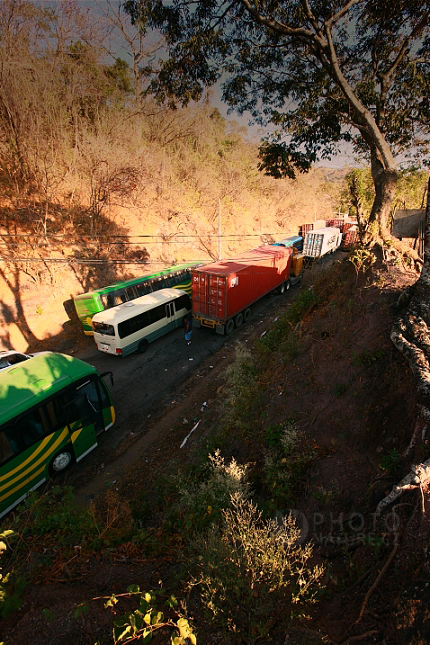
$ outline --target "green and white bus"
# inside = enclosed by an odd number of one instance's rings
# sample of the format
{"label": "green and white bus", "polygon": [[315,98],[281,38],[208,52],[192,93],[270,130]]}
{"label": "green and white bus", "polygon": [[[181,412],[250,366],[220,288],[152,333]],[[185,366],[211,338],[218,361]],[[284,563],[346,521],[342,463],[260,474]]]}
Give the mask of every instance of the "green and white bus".
{"label": "green and white bus", "polygon": [[147,348],[148,344],[157,338],[182,325],[186,316],[191,312],[191,297],[184,291],[172,288],[166,288],[122,304],[94,315],[92,322],[94,333],[94,339],[99,350],[111,354],[126,356],[134,352],[143,353]]}
{"label": "green and white bus", "polygon": [[28,492],[35,489],[48,480],[51,475],[64,470],[73,461],[78,462],[98,445],[97,436],[112,426],[115,420],[115,413],[110,393],[103,379],[108,374],[112,380],[112,373],[99,375],[94,367],[76,358],[56,353],[44,353],[4,370],[0,370],[0,518],[25,498]]}
{"label": "green and white bus", "polygon": [[184,290],[191,295],[191,269],[202,264],[198,262],[192,262],[167,268],[156,273],[150,274],[111,285],[82,294],[74,297],[75,308],[86,335],[93,335],[91,320],[94,314],[161,289],[168,288],[175,288]]}

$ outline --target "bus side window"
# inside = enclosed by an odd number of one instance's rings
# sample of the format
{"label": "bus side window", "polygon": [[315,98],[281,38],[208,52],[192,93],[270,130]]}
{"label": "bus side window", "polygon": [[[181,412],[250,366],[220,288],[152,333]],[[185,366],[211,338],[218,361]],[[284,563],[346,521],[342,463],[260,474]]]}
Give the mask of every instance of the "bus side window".
{"label": "bus side window", "polygon": [[141,283],[135,286],[139,297],[140,296],[146,295],[152,292],[151,288],[150,283],[146,282],[145,283]]}
{"label": "bus side window", "polygon": [[160,305],[148,311],[150,319],[150,324],[153,324],[163,319],[164,318],[166,318],[166,314],[165,305]]}
{"label": "bus side window", "polygon": [[191,310],[192,306],[190,297],[189,296],[184,294],[175,300],[175,305],[176,311],[178,311],[183,308],[188,309],[186,310]]}
{"label": "bus side window", "polygon": [[45,431],[39,409],[34,409],[29,413],[17,419],[16,425],[18,430],[18,433],[24,449],[41,440],[45,436]]}
{"label": "bus side window", "polygon": [[107,294],[101,296],[101,300],[105,310],[113,307],[115,306],[115,302],[113,294]]}
{"label": "bus side window", "polygon": [[155,289],[158,290],[169,287],[169,278],[163,278],[154,283]]}
{"label": "bus side window", "polygon": [[106,385],[103,380],[102,378],[98,383],[98,387],[101,403],[101,407],[102,409],[109,408],[110,406],[110,402],[109,397],[107,391]]}
{"label": "bus side window", "polygon": [[134,299],[137,297],[137,293],[134,287],[133,286],[131,287],[126,288],[125,292],[127,301],[129,301]]}
{"label": "bus side window", "polygon": [[13,427],[9,426],[0,432],[0,464],[2,464],[9,460],[12,457],[20,452],[19,444],[17,440],[13,437]]}
{"label": "bus side window", "polygon": [[114,305],[112,306],[116,306],[121,304],[127,301],[127,298],[125,293],[121,293],[123,294],[118,294],[114,296]]}

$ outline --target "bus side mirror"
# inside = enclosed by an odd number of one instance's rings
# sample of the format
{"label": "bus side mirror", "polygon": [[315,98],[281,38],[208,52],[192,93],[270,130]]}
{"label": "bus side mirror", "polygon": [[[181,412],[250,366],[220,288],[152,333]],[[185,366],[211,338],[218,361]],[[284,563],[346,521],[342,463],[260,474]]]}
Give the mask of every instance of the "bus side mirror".
{"label": "bus side mirror", "polygon": [[109,372],[105,372],[101,374],[100,373],[100,378],[104,378],[106,376],[110,376],[110,382],[112,387],[114,384],[113,374],[110,370]]}

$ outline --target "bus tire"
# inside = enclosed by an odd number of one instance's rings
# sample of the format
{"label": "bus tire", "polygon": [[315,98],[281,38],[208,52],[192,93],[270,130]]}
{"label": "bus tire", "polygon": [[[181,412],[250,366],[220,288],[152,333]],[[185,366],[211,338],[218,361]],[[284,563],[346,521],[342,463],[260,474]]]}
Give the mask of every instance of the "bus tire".
{"label": "bus tire", "polygon": [[145,353],[148,347],[149,342],[145,339],[142,339],[139,343],[136,353],[140,354]]}
{"label": "bus tire", "polygon": [[238,313],[235,318],[235,326],[236,328],[240,328],[242,326],[243,322],[243,315],[242,313]]}
{"label": "bus tire", "polygon": [[248,322],[248,321],[250,318],[252,313],[250,308],[247,308],[244,313],[243,315],[243,319],[244,323]]}
{"label": "bus tire", "polygon": [[231,320],[228,320],[225,326],[225,333],[226,335],[230,335],[233,331],[235,326],[234,320],[233,319],[229,319]]}
{"label": "bus tire", "polygon": [[50,464],[50,470],[52,474],[63,472],[65,470],[70,466],[73,460],[73,452],[71,446],[65,446],[62,450],[55,455]]}

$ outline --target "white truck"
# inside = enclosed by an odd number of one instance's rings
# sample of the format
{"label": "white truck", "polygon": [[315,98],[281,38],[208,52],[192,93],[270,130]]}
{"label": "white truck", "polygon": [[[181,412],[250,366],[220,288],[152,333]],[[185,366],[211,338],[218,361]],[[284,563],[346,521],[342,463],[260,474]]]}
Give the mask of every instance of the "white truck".
{"label": "white truck", "polygon": [[303,249],[303,256],[311,258],[320,258],[327,254],[335,251],[341,245],[342,239],[342,235],[339,228],[331,227],[325,227],[306,232],[304,240]]}

